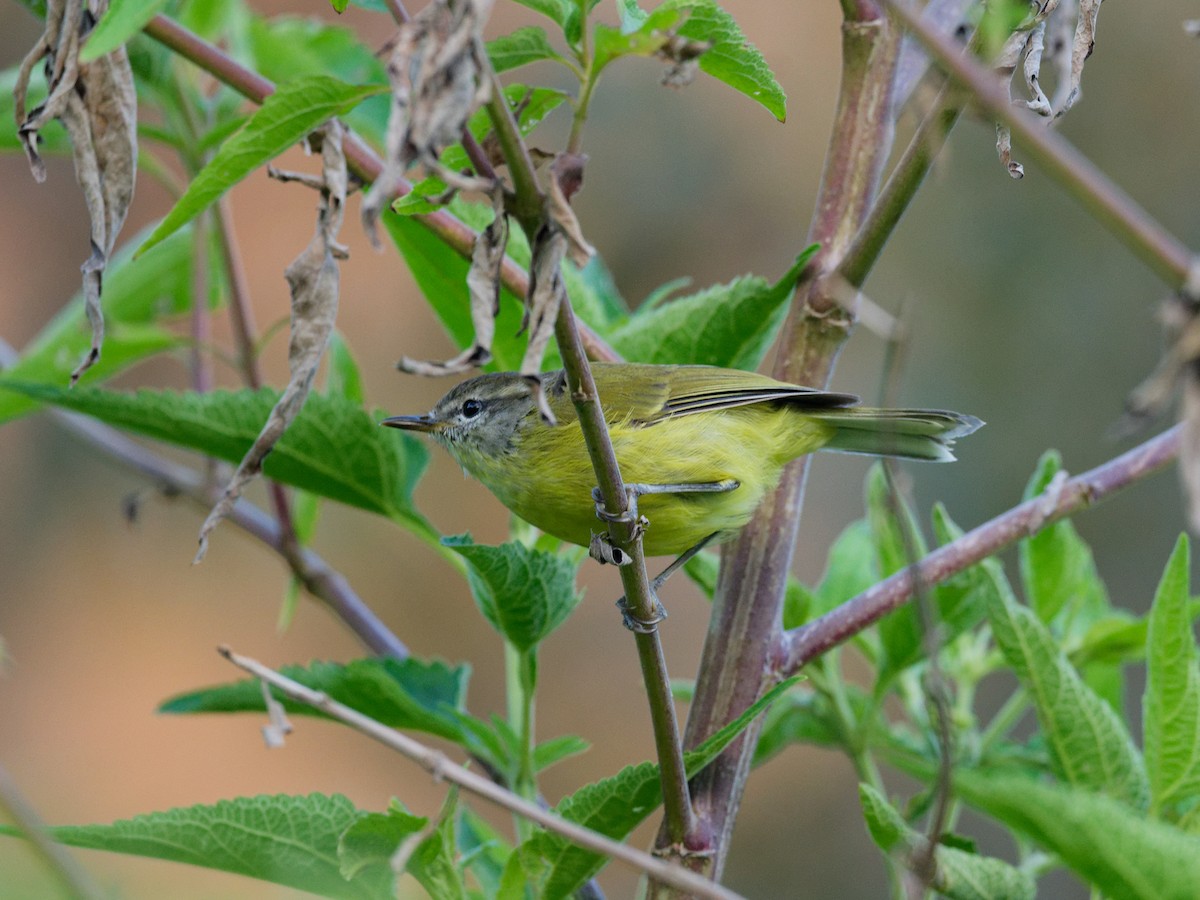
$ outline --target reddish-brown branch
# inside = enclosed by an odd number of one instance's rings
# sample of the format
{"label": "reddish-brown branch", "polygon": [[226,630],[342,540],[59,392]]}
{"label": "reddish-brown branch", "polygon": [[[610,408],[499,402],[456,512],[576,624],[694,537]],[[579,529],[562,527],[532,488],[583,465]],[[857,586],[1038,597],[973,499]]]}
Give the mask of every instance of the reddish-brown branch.
{"label": "reddish-brown branch", "polygon": [[[1182,426],[1177,426],[1100,466],[1064,482],[1060,490],[1028,500],[927,555],[917,566],[921,584],[936,584],[1050,524],[1101,501],[1108,496],[1164,468],[1178,453]],[[776,668],[781,678],[794,673],[811,660],[863,630],[910,599],[913,591],[912,570],[906,568],[810,623],[785,633],[776,648]]]}

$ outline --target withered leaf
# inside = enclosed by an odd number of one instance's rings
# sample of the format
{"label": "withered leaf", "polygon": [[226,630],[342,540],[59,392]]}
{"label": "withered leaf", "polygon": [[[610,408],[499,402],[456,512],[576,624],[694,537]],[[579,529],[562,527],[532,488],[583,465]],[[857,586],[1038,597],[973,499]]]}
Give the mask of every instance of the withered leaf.
{"label": "withered leaf", "polygon": [[503,192],[498,186],[494,192],[495,215],[492,222],[476,237],[467,278],[474,338],[472,345],[455,358],[442,362],[413,360],[406,356],[397,365],[402,371],[429,376],[461,373],[490,362],[495,328],[495,318],[499,312],[502,270],[509,233],[509,223],[503,207]]}
{"label": "withered leaf", "polygon": [[[124,46],[89,63],[79,63],[80,46],[108,4],[99,2],[94,13],[83,0],[49,0],[47,7],[45,31],[22,62],[14,89],[15,111],[20,135],[35,179],[44,182],[47,172],[38,151],[39,132],[52,118],[61,120],[71,140],[77,179],[84,193],[90,221],[90,253],[82,268],[86,312],[92,331],[91,348],[71,376],[72,385],[99,359],[104,336],[104,321],[101,307],[102,275],[132,200],[136,175],[137,140],[136,129],[136,91]],[[27,113],[26,102],[29,80],[36,65],[43,60],[49,91],[46,101]]]}
{"label": "withered leaf", "polygon": [[580,224],[568,200],[582,185],[585,156],[564,153],[558,155],[550,167],[548,198],[548,213],[551,220],[567,239],[569,257],[579,268],[584,267],[596,251],[583,236]]}
{"label": "withered leaf", "polygon": [[[493,0],[433,0],[419,13],[401,27],[389,58],[388,73],[393,92],[386,140],[384,168],[361,204],[364,225],[373,243],[378,244],[375,228],[380,212],[396,190],[408,168],[418,160],[437,170],[437,157],[443,149],[458,140],[472,113],[491,96],[482,30]],[[437,172],[446,181],[446,172]]]}
{"label": "withered leaf", "polygon": [[[529,280],[529,292],[526,299],[525,326],[529,333],[528,343],[520,368],[521,375],[536,376],[540,371],[543,357],[552,335],[565,290],[561,274],[561,265],[568,248],[568,240],[561,230],[548,223],[540,229],[532,241]],[[550,423],[554,420],[547,405],[540,403],[543,419]]]}
{"label": "withered leaf", "polygon": [[[1096,27],[1101,0],[1046,0],[1022,26],[1009,37],[994,64],[997,71],[1007,80],[1011,97],[1015,72],[1023,57],[1022,73],[1029,99],[1012,99],[1048,119],[1057,119],[1066,114],[1081,96],[1081,83],[1084,64],[1094,48]],[[1006,127],[999,125],[997,149],[1002,163],[1015,179],[1023,176],[1023,168],[1011,158],[1011,138]],[[1056,86],[1053,98],[1048,98],[1042,88],[1041,72],[1045,65],[1053,69]]]}
{"label": "withered leaf", "polygon": [[263,461],[299,412],[308,396],[321,359],[332,332],[338,306],[339,272],[336,260],[345,257],[347,251],[336,242],[344,216],[348,179],[342,145],[343,128],[336,120],[331,120],[321,129],[322,183],[316,232],[308,245],[288,267],[285,274],[291,294],[291,332],[289,346],[289,381],[255,441],[242,460],[218,502],[201,527],[196,563],[205,556],[209,534],[232,509],[245,485],[261,471]]}

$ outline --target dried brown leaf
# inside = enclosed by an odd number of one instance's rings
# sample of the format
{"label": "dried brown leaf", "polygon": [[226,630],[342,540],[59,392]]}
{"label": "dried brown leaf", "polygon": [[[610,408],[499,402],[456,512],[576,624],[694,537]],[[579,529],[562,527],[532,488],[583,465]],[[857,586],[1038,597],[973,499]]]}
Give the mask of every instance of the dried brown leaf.
{"label": "dried brown leaf", "polygon": [[1097,20],[1102,0],[1078,0],[1078,13],[1072,46],[1070,73],[1070,89],[1065,100],[1055,115],[1062,117],[1081,97],[1081,82],[1084,65],[1094,50]]}
{"label": "dried brown leaf", "polygon": [[699,71],[699,58],[712,47],[712,42],[693,40],[677,35],[671,35],[657,52],[655,56],[669,63],[661,79],[662,85],[674,88],[683,88],[692,83]]}
{"label": "dried brown leaf", "polygon": [[491,94],[482,30],[493,0],[433,0],[400,29],[387,66],[392,90],[392,101],[386,140],[384,169],[362,202],[363,225],[378,247],[375,228],[380,212],[396,190],[409,166],[418,160],[437,170],[437,157],[443,149],[458,140],[470,116]]}
{"label": "dried brown leaf", "polygon": [[232,509],[246,484],[261,472],[263,461],[301,409],[309,393],[336,318],[339,292],[339,272],[336,259],[345,257],[345,249],[336,241],[343,219],[348,180],[342,145],[343,129],[335,119],[322,128],[321,148],[323,180],[316,232],[308,245],[288,267],[285,274],[291,294],[291,333],[289,345],[289,381],[254,443],[237,468],[220,499],[201,527],[196,563],[206,554],[208,535]]}
{"label": "dried brown leaf", "polygon": [[[536,376],[540,371],[543,357],[552,335],[565,290],[561,274],[561,265],[568,248],[568,239],[559,229],[550,225],[544,225],[535,236],[531,249],[531,260],[524,326],[530,333],[520,370],[523,375]],[[553,423],[547,406],[542,409],[544,420]]]}
{"label": "dried brown leaf", "polygon": [[581,226],[568,200],[582,185],[585,156],[563,153],[556,157],[549,170],[548,214],[555,227],[567,240],[567,252],[572,261],[580,268],[584,267],[595,253],[595,249],[583,236]]}
{"label": "dried brown leaf", "polygon": [[1055,90],[1051,102],[1052,109],[1058,110],[1062,108],[1070,92],[1071,50],[1077,15],[1077,0],[1060,0],[1056,10],[1047,20],[1047,48],[1043,58],[1044,63],[1049,65],[1054,74]]}
{"label": "dried brown leaf", "polygon": [[997,149],[1000,161],[1013,179],[1021,179],[1024,175],[1023,166],[1012,158],[1011,139],[1011,131],[1001,123],[997,123],[996,127],[997,139]]}
{"label": "dried brown leaf", "polygon": [[[83,191],[90,219],[90,254],[82,267],[86,314],[93,332],[90,349],[70,378],[73,385],[99,358],[105,329],[101,305],[102,275],[132,200],[136,175],[137,140],[136,127],[136,94],[127,55],[123,47],[92,62],[81,64],[77,56],[82,42],[108,4],[100,1],[93,12],[83,0],[49,0],[44,32],[21,64],[14,90],[14,106],[21,138],[35,179],[44,182],[47,173],[37,148],[40,130],[55,117],[63,123],[72,143],[77,180]],[[49,91],[46,101],[26,113],[28,85],[34,66],[43,59]]]}
{"label": "dried brown leaf", "polygon": [[1024,102],[1027,108],[1044,117],[1049,117],[1052,113],[1050,101],[1040,87],[1040,73],[1045,45],[1046,22],[1038,23],[1030,33],[1023,69],[1026,86],[1031,99]]}
{"label": "dried brown leaf", "polygon": [[495,329],[495,319],[499,312],[502,270],[508,238],[508,220],[503,208],[503,193],[497,188],[494,199],[495,215],[493,221],[477,236],[467,277],[472,322],[475,336],[474,343],[455,358],[442,362],[414,360],[403,356],[397,367],[409,373],[430,376],[461,373],[485,364],[491,360],[491,347]]}

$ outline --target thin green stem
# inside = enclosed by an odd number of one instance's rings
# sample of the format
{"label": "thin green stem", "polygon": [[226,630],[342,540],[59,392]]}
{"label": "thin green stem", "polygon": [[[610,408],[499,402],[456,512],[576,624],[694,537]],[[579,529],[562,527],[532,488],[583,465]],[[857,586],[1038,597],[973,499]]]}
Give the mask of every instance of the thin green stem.
{"label": "thin green stem", "polygon": [[567,144],[567,153],[577,154],[582,151],[583,131],[587,118],[592,97],[599,73],[593,73],[591,61],[589,60],[581,78],[581,88],[579,96],[575,102],[571,129]]}
{"label": "thin green stem", "polygon": [[[695,820],[682,755],[682,747],[665,660],[657,628],[646,632],[635,632],[635,641],[647,694],[657,754],[661,768],[665,827],[670,852],[686,847],[693,850],[703,849],[694,845]],[[592,375],[585,356],[569,300],[564,297],[556,327],[556,336],[572,396],[603,500],[608,511],[620,515],[628,512],[630,507]],[[656,609],[656,599],[649,583],[641,540],[633,522],[616,521],[610,525],[610,535],[615,546],[629,557],[629,563],[620,567],[622,583],[633,617],[645,621],[653,621]]]}
{"label": "thin green stem", "polygon": [[[513,790],[526,800],[534,801],[538,798],[533,764],[535,679],[534,674],[535,659],[532,651],[525,654],[506,640],[505,653],[506,710],[509,725],[518,738],[519,746],[516,772],[510,774]],[[519,815],[513,819],[519,841],[525,841],[532,833],[530,823]]]}
{"label": "thin green stem", "polygon": [[980,752],[982,753],[1003,736],[1016,724],[1027,709],[1029,704],[1029,698],[1023,688],[1018,688],[1005,702],[989,723],[980,736]]}
{"label": "thin green stem", "polygon": [[38,814],[26,799],[4,767],[0,764],[0,812],[14,824],[69,896],[78,900],[103,900],[107,895],[94,880],[90,874],[64,846],[56,842],[47,832]]}
{"label": "thin green stem", "polygon": [[[635,632],[635,639],[647,693],[662,778],[666,827],[672,849],[692,844],[694,820],[668,673],[658,631]],[[622,517],[631,508],[570,300],[563,296],[554,331],[564,365],[569,389],[606,510]],[[508,166],[515,190],[508,206],[531,240],[544,223],[545,205],[525,143],[492,72],[495,88],[487,108],[500,146]],[[628,557],[628,564],[620,567],[622,582],[632,615],[640,621],[655,621],[657,603],[646,570],[639,529],[631,516],[628,521],[615,521],[609,526],[613,544]]]}

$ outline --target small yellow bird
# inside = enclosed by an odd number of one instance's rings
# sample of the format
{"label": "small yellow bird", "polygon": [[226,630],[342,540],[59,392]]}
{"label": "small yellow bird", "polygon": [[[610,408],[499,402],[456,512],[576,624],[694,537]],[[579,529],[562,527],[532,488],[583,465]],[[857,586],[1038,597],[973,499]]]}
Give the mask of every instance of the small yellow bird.
{"label": "small yellow bird", "polygon": [[[638,509],[648,520],[642,544],[647,555],[681,554],[710,539],[727,540],[747,523],[767,492],[776,486],[785,463],[819,449],[937,461],[952,461],[951,444],[984,424],[975,417],[939,410],[860,408],[856,396],[787,384],[759,374],[710,366],[592,363],[592,370],[623,479],[642,495]],[[527,380],[517,373],[484,374],[456,385],[426,415],[391,417],[382,424],[429,434],[512,511],[547,534],[588,547],[593,533],[605,530],[591,497],[596,480],[562,369],[541,375],[542,387],[558,425],[547,424],[539,414]]]}

